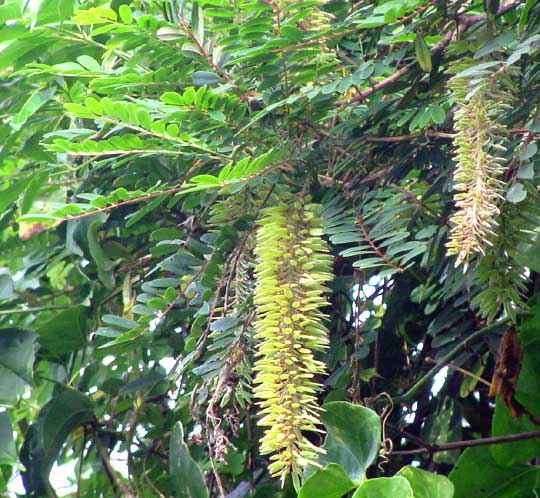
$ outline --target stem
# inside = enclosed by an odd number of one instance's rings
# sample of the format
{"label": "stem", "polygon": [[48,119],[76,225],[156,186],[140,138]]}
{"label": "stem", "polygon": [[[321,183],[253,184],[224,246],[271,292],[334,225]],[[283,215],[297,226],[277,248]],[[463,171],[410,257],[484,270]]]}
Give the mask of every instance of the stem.
{"label": "stem", "polygon": [[99,438],[97,431],[93,428],[94,441],[106,474],[116,495],[118,495],[118,488],[121,492],[121,496],[124,498],[135,498],[130,487],[124,483],[124,482],[113,467],[111,463],[108,451],[102,444]]}
{"label": "stem", "polygon": [[449,362],[472,344],[479,338],[491,332],[504,325],[512,319],[510,317],[506,317],[475,332],[463,340],[442,358],[422,377],[405,393],[394,400],[395,403],[406,402],[414,398],[418,393],[422,389],[426,386],[441,369],[448,365]]}
{"label": "stem", "polygon": [[444,451],[472,447],[498,444],[502,444],[530,439],[540,438],[540,431],[531,431],[529,432],[482,438],[471,440],[458,441],[442,444],[428,443],[427,447],[420,448],[412,450],[398,451],[391,452],[394,455],[400,455],[404,456],[409,455],[414,455]]}
{"label": "stem", "polygon": [[[341,100],[337,101],[335,105],[340,106],[363,100],[367,97],[388,86],[398,81],[403,76],[411,72],[418,65],[415,63],[410,65],[405,66],[388,77],[369,88],[353,95],[351,99]],[[470,27],[487,19],[487,13],[470,16],[460,16],[458,24],[456,28],[445,35],[442,40],[433,46],[430,50],[431,54],[435,54],[442,51],[447,47],[457,34],[462,32]],[[500,16],[517,6],[521,3],[519,0],[509,0],[501,5],[496,16]]]}

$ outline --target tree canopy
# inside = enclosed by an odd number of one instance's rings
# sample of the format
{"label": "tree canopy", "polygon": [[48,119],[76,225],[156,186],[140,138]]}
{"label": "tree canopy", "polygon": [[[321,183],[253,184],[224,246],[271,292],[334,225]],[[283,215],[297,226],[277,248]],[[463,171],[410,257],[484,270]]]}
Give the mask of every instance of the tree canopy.
{"label": "tree canopy", "polygon": [[[239,498],[526,498],[540,495],[540,213],[538,141],[540,133],[540,3],[533,0],[327,0],[79,0],[1,0],[0,11],[0,492],[4,496]],[[62,473],[70,483],[64,490],[57,482]]]}

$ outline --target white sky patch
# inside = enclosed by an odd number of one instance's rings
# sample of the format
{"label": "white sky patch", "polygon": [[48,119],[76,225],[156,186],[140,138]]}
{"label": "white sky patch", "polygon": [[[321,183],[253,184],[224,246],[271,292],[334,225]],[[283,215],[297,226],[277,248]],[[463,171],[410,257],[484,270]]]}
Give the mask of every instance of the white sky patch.
{"label": "white sky patch", "polygon": [[105,366],[107,366],[111,364],[115,359],[115,357],[111,355],[107,356],[105,356],[102,360],[102,364]]}
{"label": "white sky patch", "polygon": [[173,368],[177,361],[175,358],[170,357],[166,357],[159,360],[159,364],[166,370],[167,374],[170,374]]}
{"label": "white sky patch", "polygon": [[416,411],[418,406],[417,402],[414,402],[409,412],[405,415],[404,419],[405,423],[410,424],[414,422]]}
{"label": "white sky patch", "polygon": [[443,367],[434,377],[434,379],[432,387],[431,392],[433,396],[437,396],[440,391],[442,388],[446,380],[448,373],[448,367]]}

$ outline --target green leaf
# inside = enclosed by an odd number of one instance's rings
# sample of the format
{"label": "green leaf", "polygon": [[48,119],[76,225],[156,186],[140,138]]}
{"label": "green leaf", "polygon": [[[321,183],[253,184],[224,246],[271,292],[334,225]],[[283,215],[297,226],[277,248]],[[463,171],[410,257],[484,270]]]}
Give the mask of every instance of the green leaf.
{"label": "green leaf", "polygon": [[357,486],[353,483],[349,478],[343,468],[339,464],[332,463],[321,469],[318,470],[307,479],[302,486],[299,493],[298,498],[339,498]]}
{"label": "green leaf", "polygon": [[540,469],[526,465],[506,466],[500,465],[494,460],[489,447],[467,448],[459,459],[454,469],[449,476],[455,487],[454,498],[518,498],[533,497],[540,492]]}
{"label": "green leaf", "polygon": [[169,196],[169,194],[164,194],[146,202],[141,209],[138,210],[134,213],[125,218],[128,220],[125,227],[131,227],[140,220],[147,214],[154,210],[166,200]]}
{"label": "green leaf", "polygon": [[23,193],[28,186],[28,180],[24,179],[14,183],[2,191],[0,191],[0,213],[4,213],[18,198],[21,193]]}
{"label": "green leaf", "polygon": [[98,61],[97,61],[92,57],[86,55],[82,55],[78,57],[77,58],[77,62],[85,68],[89,70],[90,71],[101,72],[102,70],[101,66]]}
{"label": "green leaf", "polygon": [[0,24],[3,25],[7,22],[6,21],[17,19],[22,15],[21,10],[21,6],[16,3],[6,3],[0,6]]}
{"label": "green leaf", "polygon": [[53,465],[57,458],[60,451],[70,434],[78,427],[94,419],[93,406],[89,398],[80,392],[73,389],[67,389],[57,395],[41,409],[36,422],[29,427],[21,450],[20,459],[26,469],[22,474],[24,486],[29,496],[41,496],[45,494],[51,495],[52,491],[49,482],[49,475]]}
{"label": "green leaf", "polygon": [[525,149],[520,152],[519,157],[522,161],[524,161],[530,159],[537,154],[537,146],[535,142],[531,142],[529,143],[528,143]]}
{"label": "green leaf", "polygon": [[133,13],[129,5],[123,4],[119,6],[119,14],[121,19],[123,23],[127,24],[131,24],[133,20]]}
{"label": "green leaf", "polygon": [[73,12],[75,3],[75,0],[41,0],[37,12],[35,25],[42,25],[47,23],[63,21],[69,18]]}
{"label": "green leaf", "polygon": [[193,32],[194,32],[199,43],[202,47],[204,44],[204,13],[202,9],[197,2],[193,2],[192,7],[191,28]]}
{"label": "green leaf", "polygon": [[511,31],[504,33],[489,41],[474,55],[474,59],[480,59],[485,56],[499,49],[508,45],[515,40],[516,36],[515,32]]}
{"label": "green leaf", "polygon": [[13,435],[13,427],[8,413],[5,411],[0,413],[0,465],[9,465],[14,466],[18,464],[18,458]]}
{"label": "green leaf", "polygon": [[59,220],[59,217],[51,214],[45,213],[31,213],[22,216],[17,219],[17,223],[42,223],[45,225],[49,225],[53,224]]}
{"label": "green leaf", "polygon": [[516,204],[524,200],[527,196],[527,192],[524,186],[520,182],[516,182],[511,185],[507,191],[506,196],[507,200],[512,203]]}
{"label": "green leaf", "polygon": [[220,180],[216,177],[215,176],[206,174],[201,174],[203,175],[198,175],[190,179],[190,182],[194,184],[201,185],[217,186],[221,184]]}
{"label": "green leaf", "polygon": [[192,458],[188,448],[184,441],[183,427],[180,421],[174,428],[171,436],[170,447],[169,468],[177,498],[208,498],[209,495],[201,469]]}
{"label": "green leaf", "polygon": [[453,498],[454,494],[454,487],[452,483],[447,477],[423,470],[419,468],[411,466],[406,466],[401,469],[397,475],[406,478],[413,490],[414,498]]}
{"label": "green leaf", "polygon": [[502,64],[502,61],[489,61],[491,62],[480,63],[464,70],[456,74],[453,78],[462,78],[476,76],[483,74],[486,70]]}
{"label": "green leaf", "polygon": [[420,66],[424,72],[431,72],[433,67],[432,65],[431,54],[429,49],[425,41],[423,36],[419,33],[417,33],[415,41],[415,49],[417,60]]}
{"label": "green leaf", "polygon": [[520,179],[531,180],[534,176],[534,168],[532,163],[527,163],[521,165],[516,174],[516,177]]}
{"label": "green leaf", "polygon": [[442,124],[446,118],[446,114],[443,108],[439,106],[434,106],[430,108],[431,112],[431,117],[433,121],[434,122],[438,124]]}
{"label": "green leaf", "polygon": [[24,390],[26,385],[32,383],[34,355],[34,342],[36,338],[36,334],[28,330],[20,328],[8,328],[4,329],[0,329],[0,405],[5,404],[11,405]]}
{"label": "green leaf", "polygon": [[379,417],[374,411],[362,406],[340,401],[324,404],[325,409],[321,418],[327,430],[327,435],[323,447],[326,453],[320,456],[319,463],[326,465],[337,462],[345,471],[353,483],[358,484],[365,478],[366,470],[378,456],[381,439],[381,426]]}
{"label": "green leaf", "polygon": [[27,121],[32,116],[55,95],[55,88],[44,90],[36,90],[26,101],[18,113],[13,116],[11,121],[11,125],[15,130],[19,130]]}
{"label": "green leaf", "polygon": [[86,343],[86,338],[88,331],[88,309],[82,306],[78,306],[71,309],[65,310],[61,312],[53,318],[41,326],[37,331],[39,335],[38,342],[51,353],[55,355],[61,355],[78,350]]}
{"label": "green leaf", "polygon": [[536,4],[537,0],[527,0],[523,9],[522,12],[519,22],[519,29],[521,30],[524,28],[528,21],[529,15],[531,10],[534,6]]}
{"label": "green leaf", "polygon": [[100,239],[98,231],[100,226],[104,223],[106,216],[98,215],[91,217],[86,234],[89,253],[97,267],[99,280],[108,288],[113,289],[115,280],[112,270],[113,268],[113,263],[109,258],[107,254],[101,246]]}
{"label": "green leaf", "polygon": [[407,479],[403,477],[399,476],[397,477],[387,477],[371,479],[364,481],[363,483],[353,495],[352,498],[414,498],[413,491]]}
{"label": "green leaf", "polygon": [[[524,463],[540,455],[540,440],[532,439],[491,446],[491,451],[492,455],[499,465],[510,466],[519,463]],[[509,410],[499,398],[496,399],[496,407],[492,425],[492,436],[499,436],[512,434],[516,434],[539,429],[526,416],[522,416],[519,422],[515,420]]]}
{"label": "green leaf", "polygon": [[128,383],[121,388],[119,392],[120,394],[125,395],[129,394],[149,388],[153,386],[159,382],[165,379],[164,375],[157,372],[150,372],[150,373]]}
{"label": "green leaf", "polygon": [[192,76],[193,82],[196,86],[205,86],[205,85],[209,86],[217,84],[221,79],[217,74],[212,72],[206,71],[195,71]]}

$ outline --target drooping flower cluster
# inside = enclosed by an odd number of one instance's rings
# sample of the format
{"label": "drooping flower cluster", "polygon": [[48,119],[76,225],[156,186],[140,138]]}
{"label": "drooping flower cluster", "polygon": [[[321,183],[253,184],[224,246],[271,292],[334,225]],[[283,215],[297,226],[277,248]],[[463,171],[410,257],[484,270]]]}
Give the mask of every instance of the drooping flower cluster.
{"label": "drooping flower cluster", "polygon": [[502,112],[508,105],[508,96],[498,88],[496,79],[484,76],[474,80],[459,75],[449,81],[454,100],[459,106],[455,114],[455,128],[458,136],[454,139],[456,167],[454,178],[454,199],[457,210],[451,220],[451,233],[447,247],[449,255],[457,255],[456,266],[463,264],[466,269],[472,256],[485,254],[486,246],[491,246],[499,212],[499,204],[504,184],[499,179],[505,170],[504,159],[500,157],[500,152],[505,150],[501,143],[503,139],[501,135],[504,129],[497,121]]}
{"label": "drooping flower cluster", "polygon": [[324,285],[332,279],[332,258],[328,253],[328,247],[322,236],[322,223],[317,205],[297,201],[292,206],[283,204],[265,210],[259,222],[256,249],[257,257],[255,303],[257,308],[256,337],[259,341],[254,394],[260,400],[261,416],[258,424],[267,428],[261,442],[261,454],[271,454],[270,473],[283,479],[290,473],[297,477],[307,465],[315,462],[320,449],[306,438],[304,431],[320,432],[317,397],[320,386],[314,378],[325,371],[325,364],[315,358],[315,352],[323,350],[329,344],[322,309],[327,304],[322,294],[328,290]]}

